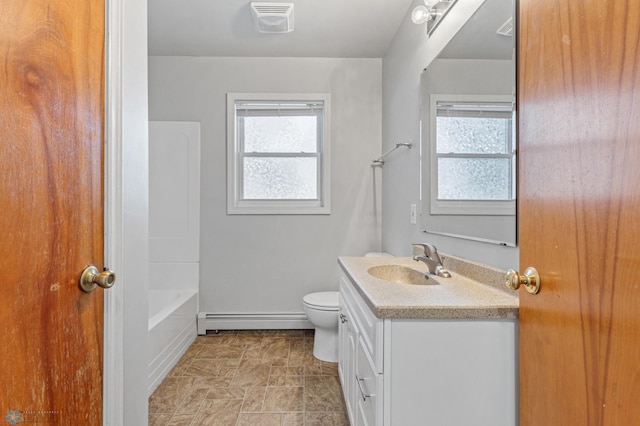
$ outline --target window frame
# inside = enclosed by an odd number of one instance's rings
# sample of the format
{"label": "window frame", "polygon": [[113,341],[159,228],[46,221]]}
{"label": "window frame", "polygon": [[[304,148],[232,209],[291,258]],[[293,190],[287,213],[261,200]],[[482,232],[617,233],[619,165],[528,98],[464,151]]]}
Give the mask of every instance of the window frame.
{"label": "window frame", "polygon": [[[227,93],[227,214],[283,215],[288,214],[304,215],[309,214],[330,214],[330,122],[331,98],[328,93]],[[300,103],[315,103],[322,104],[322,110],[318,117],[318,135],[316,152],[291,153],[277,152],[257,152],[247,153],[243,152],[243,141],[241,137],[242,130],[236,112],[238,103],[249,103],[249,102],[269,104]],[[243,199],[242,192],[244,175],[242,166],[244,158],[261,158],[259,157],[282,158],[317,158],[317,192],[318,198],[305,200],[285,199]]]}
{"label": "window frame", "polygon": [[[437,106],[438,102],[467,103],[508,103],[513,105],[513,97],[509,95],[491,95],[431,94],[430,99],[430,134],[429,141],[430,163],[430,214],[438,215],[515,215],[516,203],[515,181],[516,177],[516,166],[515,109],[512,107],[512,116],[510,138],[510,144],[511,154],[437,154]],[[508,157],[512,158],[510,184],[512,196],[512,200],[444,200],[438,198],[439,185],[438,180],[438,157],[447,158],[473,158],[503,158]]]}

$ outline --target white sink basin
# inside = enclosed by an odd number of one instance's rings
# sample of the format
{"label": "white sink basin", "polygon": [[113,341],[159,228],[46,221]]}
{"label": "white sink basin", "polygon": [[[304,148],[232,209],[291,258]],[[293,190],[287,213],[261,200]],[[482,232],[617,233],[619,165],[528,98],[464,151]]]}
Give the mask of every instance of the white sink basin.
{"label": "white sink basin", "polygon": [[437,284],[437,282],[421,272],[406,266],[398,265],[382,265],[369,268],[367,272],[374,277],[387,281],[404,284],[426,285],[431,284]]}

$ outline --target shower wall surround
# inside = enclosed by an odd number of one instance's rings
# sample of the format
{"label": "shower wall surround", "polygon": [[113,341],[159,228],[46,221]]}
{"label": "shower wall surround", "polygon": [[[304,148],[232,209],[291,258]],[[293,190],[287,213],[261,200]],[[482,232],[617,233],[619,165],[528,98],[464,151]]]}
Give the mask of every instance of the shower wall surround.
{"label": "shower wall surround", "polygon": [[151,121],[149,125],[149,260],[148,381],[148,396],[152,393],[184,354],[196,337],[196,323],[199,277],[200,207],[200,125],[196,122]]}
{"label": "shower wall surround", "polygon": [[181,290],[198,291],[200,249],[200,124],[196,122],[160,121],[150,121],[149,126],[149,171],[150,183],[149,206],[150,210],[149,223],[150,290]]}

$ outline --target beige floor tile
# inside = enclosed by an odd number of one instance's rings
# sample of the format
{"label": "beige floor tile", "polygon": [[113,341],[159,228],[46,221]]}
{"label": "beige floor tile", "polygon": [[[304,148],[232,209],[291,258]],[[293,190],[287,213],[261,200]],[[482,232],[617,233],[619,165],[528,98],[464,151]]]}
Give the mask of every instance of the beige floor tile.
{"label": "beige floor tile", "polygon": [[282,418],[282,426],[305,426],[305,415],[304,411],[299,413],[283,413]]}
{"label": "beige floor tile", "polygon": [[201,388],[204,387],[209,388],[230,387],[231,378],[227,377],[196,377],[193,386]]}
{"label": "beige floor tile", "polygon": [[198,359],[237,359],[241,358],[247,346],[243,345],[239,345],[221,344],[219,345],[203,345],[197,356]]}
{"label": "beige floor tile", "polygon": [[243,412],[262,412],[263,408],[266,390],[266,387],[251,387],[246,390],[244,401],[241,410]]}
{"label": "beige floor tile", "polygon": [[237,421],[240,410],[242,404],[242,400],[204,400],[200,409],[193,419],[192,424],[200,426],[235,426]]}
{"label": "beige floor tile", "polygon": [[258,367],[253,370],[249,371],[238,371],[231,382],[231,386],[242,387],[263,386],[267,386],[268,382],[269,375],[269,371],[268,367]]}
{"label": "beige floor tile", "polygon": [[263,386],[267,386],[271,366],[269,360],[260,360],[246,359],[241,361],[236,373],[231,382],[231,386],[240,387]]}
{"label": "beige floor tile", "polygon": [[261,343],[252,343],[247,345],[243,356],[243,359],[245,359],[260,358],[261,350]]}
{"label": "beige floor tile", "polygon": [[272,365],[270,368],[270,376],[273,377],[281,376],[285,377],[287,374],[287,367],[278,365],[274,366]]}
{"label": "beige floor tile", "polygon": [[185,376],[196,377],[206,377],[217,376],[221,368],[221,363],[215,360],[207,359],[194,359],[186,370],[184,374]]}
{"label": "beige floor tile", "polygon": [[304,391],[304,387],[268,387],[265,395],[264,412],[298,412],[304,410],[304,404],[303,399]]}
{"label": "beige floor tile", "polygon": [[284,386],[304,387],[304,376],[287,376],[285,379]]}
{"label": "beige floor tile", "polygon": [[305,376],[304,397],[306,411],[320,412],[331,411],[344,411],[344,404],[339,379],[334,376]]}
{"label": "beige floor tile", "polygon": [[240,413],[239,418],[238,416],[237,426],[281,426],[282,422],[282,414],[278,413]]}
{"label": "beige floor tile", "polygon": [[288,358],[290,348],[289,339],[284,337],[269,337],[271,336],[263,338],[260,355],[261,358]]}
{"label": "beige floor tile", "polygon": [[170,426],[191,426],[194,418],[195,418],[195,414],[181,413],[176,413],[171,420],[167,425]]}
{"label": "beige floor tile", "polygon": [[191,362],[192,362],[192,358],[188,360],[182,361],[182,360],[169,372],[168,377],[176,377],[185,376]]}
{"label": "beige floor tile", "polygon": [[319,361],[312,356],[313,330],[263,330],[222,332],[215,335],[199,336],[149,400],[149,426],[263,425],[304,426],[349,426],[339,382],[337,364]]}
{"label": "beige floor tile", "polygon": [[350,425],[347,414],[343,412],[306,412],[305,426],[348,426]]}
{"label": "beige floor tile", "polygon": [[307,376],[318,375],[322,375],[322,366],[320,365],[306,365],[303,367],[304,371],[304,375]]}
{"label": "beige floor tile", "polygon": [[322,362],[314,358],[311,351],[303,350],[291,350],[289,358],[289,363],[288,365],[292,367],[297,366],[311,366],[318,365]]}
{"label": "beige floor tile", "polygon": [[280,366],[284,367],[288,366],[288,358],[272,358],[271,361],[271,366]]}
{"label": "beige floor tile", "polygon": [[219,388],[213,388],[209,389],[207,394],[206,399],[245,399],[246,392],[246,388],[232,387],[221,387]]}
{"label": "beige floor tile", "polygon": [[300,366],[296,366],[298,367],[288,367],[287,370],[287,376],[303,376],[304,374],[304,367]]}
{"label": "beige floor tile", "polygon": [[286,384],[286,375],[282,376],[269,376],[267,384],[267,386],[285,386]]}
{"label": "beige floor tile", "polygon": [[237,367],[223,367],[219,370],[218,375],[218,377],[227,377],[232,379],[235,375],[238,369]]}
{"label": "beige floor tile", "polygon": [[322,375],[327,375],[338,376],[338,363],[327,363],[325,362],[321,365]]}
{"label": "beige floor tile", "polygon": [[170,372],[168,376],[172,377],[183,376],[190,364],[197,356],[200,350],[199,346],[194,344],[190,346],[186,352],[181,358],[174,368]]}
{"label": "beige floor tile", "polygon": [[163,426],[168,425],[173,415],[172,413],[168,414],[151,414],[149,415],[148,424],[150,426]]}
{"label": "beige floor tile", "polygon": [[261,345],[263,336],[261,335],[255,335],[244,333],[238,332],[234,341],[234,344],[251,345]]}
{"label": "beige floor tile", "polygon": [[206,398],[208,393],[208,389],[204,388],[192,388],[190,392],[185,395],[177,411],[178,413],[193,414],[197,413],[202,403]]}
{"label": "beige floor tile", "polygon": [[149,412],[153,414],[170,413],[176,412],[182,401],[186,393],[190,391],[196,379],[188,377],[167,377],[160,385],[149,399]]}
{"label": "beige floor tile", "polygon": [[222,367],[237,367],[240,365],[241,359],[239,358],[235,359],[227,359],[221,360],[222,364]]}

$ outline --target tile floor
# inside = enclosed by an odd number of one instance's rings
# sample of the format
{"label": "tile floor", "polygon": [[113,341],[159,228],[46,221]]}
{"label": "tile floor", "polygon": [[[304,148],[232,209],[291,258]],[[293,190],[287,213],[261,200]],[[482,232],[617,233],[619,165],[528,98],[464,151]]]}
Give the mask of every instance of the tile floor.
{"label": "tile floor", "polygon": [[149,426],[252,425],[349,426],[337,370],[337,364],[319,361],[312,356],[313,330],[275,330],[271,331],[224,331],[216,335],[199,336],[180,361],[149,399]]}

